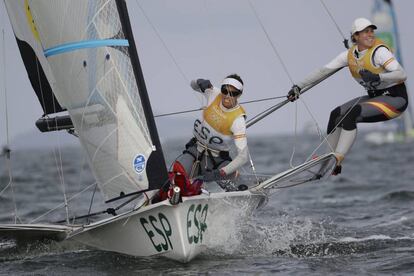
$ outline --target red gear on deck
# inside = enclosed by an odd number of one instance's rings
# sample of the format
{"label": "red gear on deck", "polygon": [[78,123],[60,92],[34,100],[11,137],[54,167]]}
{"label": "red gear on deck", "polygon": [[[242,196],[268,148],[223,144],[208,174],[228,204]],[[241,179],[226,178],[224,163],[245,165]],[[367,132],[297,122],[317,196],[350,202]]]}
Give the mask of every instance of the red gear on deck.
{"label": "red gear on deck", "polygon": [[[174,161],[172,172],[169,172],[169,179],[171,183],[173,183],[180,188],[180,196],[192,196],[201,194],[201,187],[204,181],[197,179],[191,183],[187,173],[182,165],[179,161]],[[159,201],[162,201],[166,199],[171,197],[173,193],[173,188],[171,185],[168,190],[164,191],[162,187],[159,192]]]}

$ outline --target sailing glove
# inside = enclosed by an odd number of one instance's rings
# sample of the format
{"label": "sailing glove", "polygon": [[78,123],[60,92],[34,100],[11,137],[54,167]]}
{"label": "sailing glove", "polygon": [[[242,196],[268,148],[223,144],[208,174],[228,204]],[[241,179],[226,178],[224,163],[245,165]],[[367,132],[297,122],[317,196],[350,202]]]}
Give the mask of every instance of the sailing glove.
{"label": "sailing glove", "polygon": [[205,79],[196,79],[198,80],[193,80],[191,81],[191,85],[192,89],[197,90],[195,91],[200,91],[204,93],[206,89],[212,88],[213,87],[210,81]]}
{"label": "sailing glove", "polygon": [[295,85],[293,85],[289,92],[288,91],[287,97],[289,101],[293,102],[299,98],[301,89],[299,86]]}
{"label": "sailing glove", "polygon": [[360,70],[359,73],[361,76],[364,82],[368,83],[373,82],[379,82],[380,80],[380,76],[377,74],[371,72],[371,71],[364,69],[362,70]]}

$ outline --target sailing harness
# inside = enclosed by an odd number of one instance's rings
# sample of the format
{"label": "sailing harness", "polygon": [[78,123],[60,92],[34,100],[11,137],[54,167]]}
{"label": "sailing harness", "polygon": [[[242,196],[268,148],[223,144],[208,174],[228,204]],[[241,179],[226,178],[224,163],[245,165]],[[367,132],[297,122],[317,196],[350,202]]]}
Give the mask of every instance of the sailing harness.
{"label": "sailing harness", "polygon": [[398,84],[388,88],[375,90],[367,90],[367,92],[370,98],[381,96],[401,97],[405,99],[406,100],[408,100],[405,83],[404,82],[399,84]]}
{"label": "sailing harness", "polygon": [[[200,164],[204,155],[210,160],[214,167],[208,170],[213,170],[218,169],[223,162],[228,161],[232,162],[232,160],[228,151],[220,151],[212,149],[208,147],[199,141],[194,137],[185,145],[185,149],[182,154],[187,154],[191,155],[194,159],[193,167],[191,171],[190,176],[201,175],[202,173]],[[217,157],[221,158],[219,161]],[[191,149],[195,149],[196,153],[195,151]]]}

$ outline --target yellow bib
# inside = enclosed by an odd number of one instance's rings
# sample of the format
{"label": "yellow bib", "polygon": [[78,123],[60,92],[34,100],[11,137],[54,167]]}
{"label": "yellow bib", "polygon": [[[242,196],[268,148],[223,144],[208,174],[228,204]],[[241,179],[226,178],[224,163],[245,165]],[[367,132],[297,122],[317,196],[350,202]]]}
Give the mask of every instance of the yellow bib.
{"label": "yellow bib", "polygon": [[245,112],[243,108],[239,106],[233,110],[228,112],[223,111],[220,105],[222,100],[222,96],[220,93],[211,104],[204,110],[203,115],[204,120],[213,128],[218,132],[224,135],[233,135],[230,129],[235,119],[242,115],[245,116]]}
{"label": "yellow bib", "polygon": [[355,45],[349,49],[348,54],[348,63],[349,69],[351,73],[354,78],[361,79],[359,72],[360,70],[365,69],[370,71],[375,74],[380,74],[386,70],[381,66],[374,66],[373,61],[373,55],[378,48],[383,46],[389,49],[389,47],[380,40],[376,38],[374,45],[368,49],[364,56],[360,58],[356,58],[354,54],[353,54],[357,46]]}

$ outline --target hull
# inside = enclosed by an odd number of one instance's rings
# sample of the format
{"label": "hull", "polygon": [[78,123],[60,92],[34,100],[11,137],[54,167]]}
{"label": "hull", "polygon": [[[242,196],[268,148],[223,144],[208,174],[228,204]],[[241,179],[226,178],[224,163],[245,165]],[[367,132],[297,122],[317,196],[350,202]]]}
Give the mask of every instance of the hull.
{"label": "hull", "polygon": [[17,243],[27,242],[31,242],[37,240],[50,240],[61,241],[65,240],[70,232],[74,231],[79,227],[75,226],[56,225],[50,224],[0,224],[0,239],[14,239]]}
{"label": "hull", "polygon": [[224,244],[230,235],[234,233],[231,228],[238,229],[248,220],[253,211],[266,201],[266,195],[245,191],[241,192],[221,193],[183,198],[183,202],[174,206],[165,201],[152,205],[86,226],[78,231],[71,234],[69,238],[102,250],[113,251],[136,256],[150,256],[159,255],[182,262],[188,262],[209,247],[213,248],[217,245]]}

